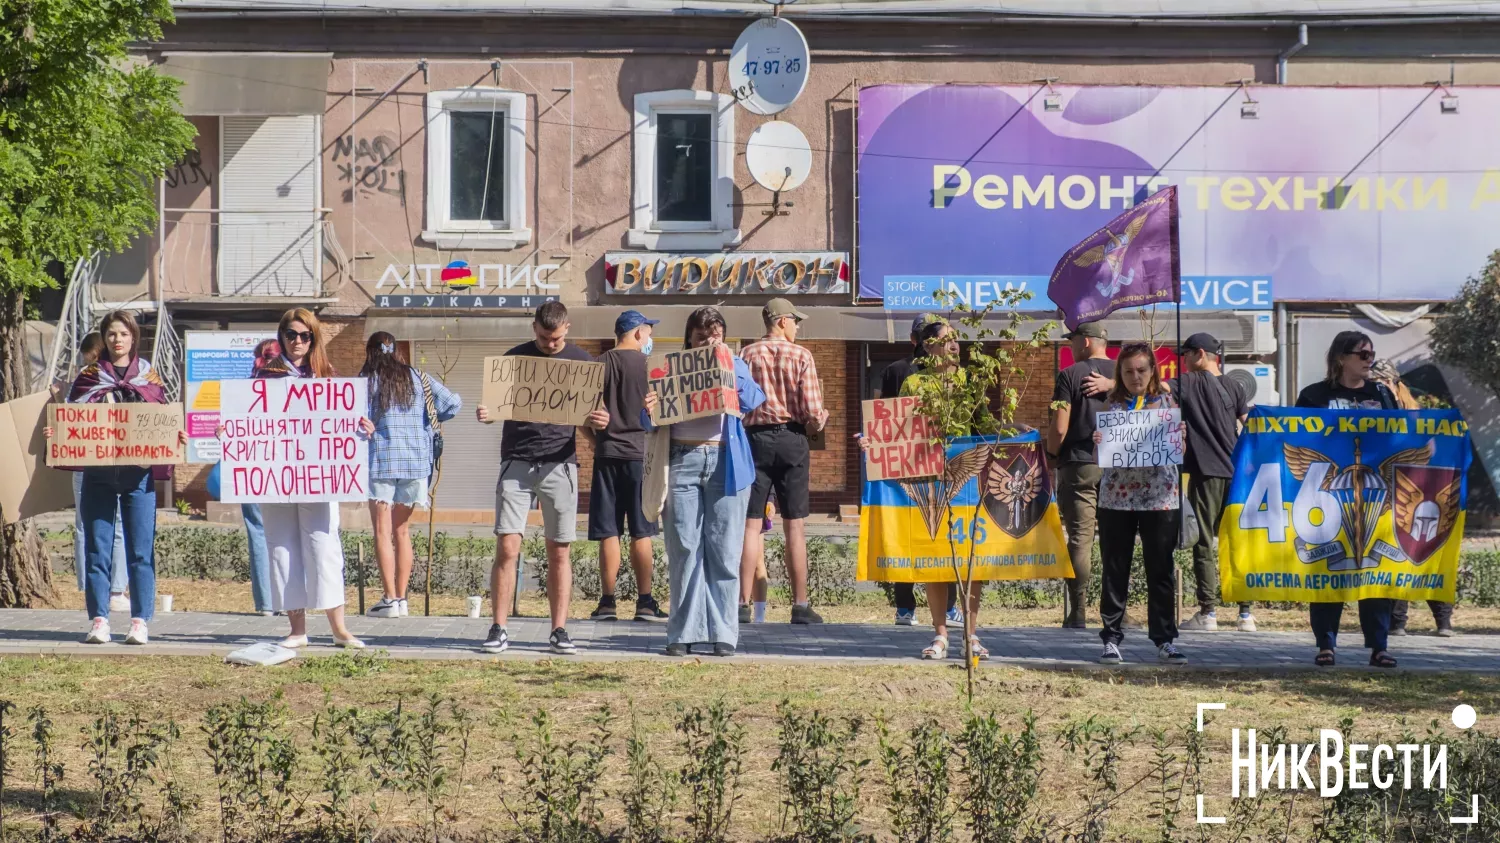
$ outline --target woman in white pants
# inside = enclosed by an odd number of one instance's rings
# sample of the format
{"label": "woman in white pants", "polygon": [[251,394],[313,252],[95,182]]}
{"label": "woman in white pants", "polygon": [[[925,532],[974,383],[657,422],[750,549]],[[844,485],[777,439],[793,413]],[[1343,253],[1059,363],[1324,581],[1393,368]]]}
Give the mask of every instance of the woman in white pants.
{"label": "woman in white pants", "polygon": [[[345,624],[344,556],[339,533],[338,504],[334,503],[261,504],[271,572],[272,610],[287,612],[292,632],[281,644],[294,649],[308,645],[306,613],[309,609],[325,611],[336,646],[361,650],[366,645],[350,633]],[[257,369],[256,378],[326,378],[336,376],[327,355],[319,321],[309,310],[298,308],[286,312],[280,321],[278,333],[283,352],[279,359]],[[360,420],[364,435],[369,435],[373,428],[367,419]]]}

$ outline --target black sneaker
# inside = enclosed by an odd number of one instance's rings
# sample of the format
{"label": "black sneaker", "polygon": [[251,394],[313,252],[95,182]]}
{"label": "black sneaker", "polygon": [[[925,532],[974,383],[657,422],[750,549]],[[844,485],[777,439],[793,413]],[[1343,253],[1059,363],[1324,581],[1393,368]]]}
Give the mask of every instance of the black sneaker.
{"label": "black sneaker", "polygon": [[742,625],[752,624],[752,607],[746,603],[739,606],[738,615],[738,623]]}
{"label": "black sneaker", "polygon": [[664,623],[669,619],[668,614],[661,609],[654,597],[647,595],[637,599],[634,620],[643,622]]}
{"label": "black sneaker", "polygon": [[687,644],[681,643],[671,643],[666,646],[665,653],[668,657],[684,657],[689,654],[689,648]]}
{"label": "black sneaker", "polygon": [[567,632],[564,628],[559,627],[552,632],[549,640],[552,652],[563,655],[572,655],[578,653],[578,648],[571,640]]}
{"label": "black sneaker", "polygon": [[820,624],[824,623],[823,618],[809,606],[794,606],[791,611],[791,624]]}
{"label": "black sneaker", "polygon": [[509,638],[506,628],[498,624],[492,624],[488,636],[481,645],[482,649],[486,652],[497,653],[503,652],[508,648]]}
{"label": "black sneaker", "polygon": [[616,600],[612,597],[607,598],[601,598],[600,602],[597,608],[591,613],[590,618],[596,621],[613,621],[618,620]]}
{"label": "black sneaker", "polygon": [[734,646],[723,642],[718,642],[713,644],[713,655],[717,657],[731,657],[735,655],[736,650]]}

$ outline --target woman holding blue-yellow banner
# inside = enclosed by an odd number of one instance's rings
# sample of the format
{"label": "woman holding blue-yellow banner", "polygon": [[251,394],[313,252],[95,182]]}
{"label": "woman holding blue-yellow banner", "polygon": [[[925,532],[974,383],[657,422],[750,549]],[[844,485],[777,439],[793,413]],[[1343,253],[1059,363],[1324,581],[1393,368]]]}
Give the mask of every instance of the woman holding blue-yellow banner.
{"label": "woman holding blue-yellow banner", "polygon": [[[1175,619],[1174,552],[1179,537],[1181,513],[1180,468],[1177,464],[1125,468],[1103,467],[1099,490],[1097,515],[1101,558],[1101,612],[1103,650],[1098,660],[1105,665],[1124,662],[1119,646],[1124,637],[1124,620],[1136,539],[1140,538],[1147,585],[1148,633],[1162,664],[1185,665],[1188,659],[1174,645],[1178,632]],[[1108,410],[1165,410],[1179,407],[1177,400],[1162,384],[1153,349],[1147,343],[1125,345],[1116,361],[1116,381],[1107,398]],[[1103,433],[1095,430],[1094,441],[1102,444]]]}
{"label": "woman holding blue-yellow banner", "polygon": [[[1325,380],[1310,385],[1301,392],[1296,403],[1297,408],[1347,410],[1397,410],[1399,406],[1395,397],[1388,388],[1370,377],[1375,355],[1373,343],[1369,336],[1360,331],[1344,331],[1334,337],[1327,354],[1327,376]],[[1360,623],[1366,645],[1371,651],[1370,666],[1393,669],[1398,663],[1387,651],[1392,605],[1392,599],[1373,597],[1358,599]],[[1314,663],[1320,666],[1334,666],[1337,637],[1344,604],[1341,599],[1335,602],[1309,602],[1309,618],[1319,651]],[[1351,481],[1363,485],[1363,481],[1351,477]],[[1340,481],[1336,475],[1331,482],[1337,485]],[[1362,556],[1362,549],[1357,549],[1356,556]]]}

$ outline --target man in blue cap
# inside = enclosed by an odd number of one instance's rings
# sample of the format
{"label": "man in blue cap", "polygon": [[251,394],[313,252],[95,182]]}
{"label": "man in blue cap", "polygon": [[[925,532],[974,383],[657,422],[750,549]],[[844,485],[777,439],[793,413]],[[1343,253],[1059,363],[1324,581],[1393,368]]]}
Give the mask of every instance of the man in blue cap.
{"label": "man in blue cap", "polygon": [[615,320],[616,346],[596,359],[604,365],[603,404],[610,417],[608,425],[593,434],[595,448],[590,498],[588,539],[600,542],[601,592],[600,604],[590,617],[596,620],[617,620],[615,586],[621,561],[621,536],[629,526],[631,563],[639,592],[634,617],[636,621],[665,622],[668,617],[652,595],[653,557],[652,538],[659,533],[658,524],[646,519],[643,508],[643,484],[649,414],[655,395],[648,396],[647,358],[653,349],[652,327],[658,323],[635,310],[627,310]]}
{"label": "man in blue cap", "polygon": [[[927,354],[920,339],[921,331],[930,323],[943,321],[942,317],[932,313],[922,313],[912,321],[910,338],[914,349],[909,356],[886,367],[881,378],[877,398],[897,398],[907,378],[923,371],[922,358]],[[911,626],[914,622],[917,604],[913,583],[894,583],[893,589],[896,611],[895,621],[896,625]],[[961,611],[955,606],[958,589],[949,589],[947,612],[950,623],[962,623]]]}

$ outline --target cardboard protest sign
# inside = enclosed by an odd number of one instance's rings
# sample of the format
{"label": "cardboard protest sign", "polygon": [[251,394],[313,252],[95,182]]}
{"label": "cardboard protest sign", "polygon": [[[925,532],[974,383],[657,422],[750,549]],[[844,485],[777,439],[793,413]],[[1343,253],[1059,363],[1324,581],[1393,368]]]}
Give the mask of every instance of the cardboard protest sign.
{"label": "cardboard protest sign", "polygon": [[52,435],[47,444],[47,465],[55,467],[179,465],[185,460],[185,447],[178,441],[183,429],[183,406],[178,404],[126,403],[92,403],[88,404],[54,404],[49,407],[49,424],[52,428]]}
{"label": "cardboard protest sign", "polygon": [[72,473],[49,468],[45,461],[47,446],[44,430],[52,397],[46,392],[40,392],[0,405],[0,519],[8,523],[73,506]]}
{"label": "cardboard protest sign", "polygon": [[647,434],[647,450],[642,487],[642,510],[649,521],[657,522],[664,508],[669,489],[669,468],[671,445],[671,430],[666,427],[659,427]]}
{"label": "cardboard protest sign", "polygon": [[887,398],[863,401],[863,437],[872,444],[865,453],[866,480],[876,481],[935,476],[943,473],[945,446],[939,434],[918,411],[919,399],[912,397]]}
{"label": "cardboard protest sign", "polygon": [[1166,409],[1126,410],[1103,411],[1097,414],[1097,428],[1103,436],[1097,449],[1098,463],[1101,467],[1118,468],[1136,468],[1181,465],[1185,447],[1185,428],[1179,408]]}
{"label": "cardboard protest sign", "polygon": [[509,420],[575,426],[584,425],[588,414],[602,405],[604,367],[602,363],[526,356],[500,356],[484,358],[481,403],[489,409],[491,418],[496,421]]}
{"label": "cardboard protest sign", "polygon": [[648,362],[649,388],[657,393],[658,403],[652,419],[656,425],[668,425],[707,416],[730,414],[740,416],[732,353],[727,345],[718,344],[653,355]]}
{"label": "cardboard protest sign", "polygon": [[370,497],[368,441],[358,427],[367,410],[367,382],[365,378],[221,380],[220,420],[222,424],[221,501],[228,503],[287,503],[364,502]]}

